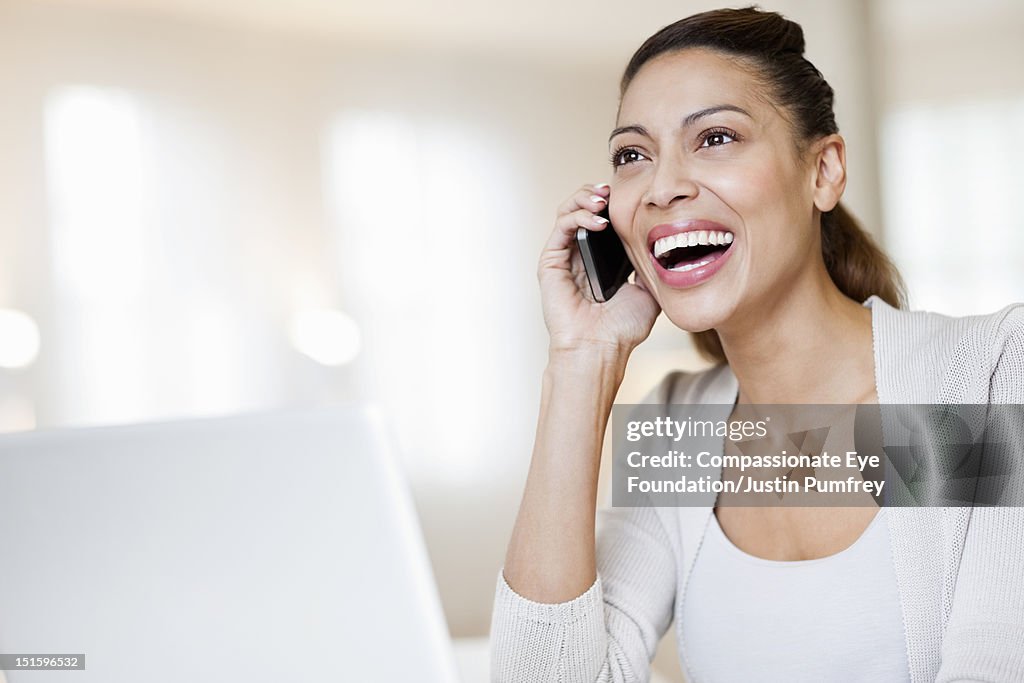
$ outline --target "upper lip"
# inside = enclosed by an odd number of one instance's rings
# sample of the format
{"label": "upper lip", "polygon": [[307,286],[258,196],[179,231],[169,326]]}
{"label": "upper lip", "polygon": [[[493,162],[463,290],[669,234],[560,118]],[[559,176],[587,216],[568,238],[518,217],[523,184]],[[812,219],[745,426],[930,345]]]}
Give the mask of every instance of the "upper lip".
{"label": "upper lip", "polygon": [[655,225],[648,233],[647,238],[647,246],[649,251],[653,249],[654,244],[657,240],[671,235],[695,231],[705,230],[710,231],[721,231],[735,234],[732,230],[723,225],[716,222],[704,219],[689,219]]}

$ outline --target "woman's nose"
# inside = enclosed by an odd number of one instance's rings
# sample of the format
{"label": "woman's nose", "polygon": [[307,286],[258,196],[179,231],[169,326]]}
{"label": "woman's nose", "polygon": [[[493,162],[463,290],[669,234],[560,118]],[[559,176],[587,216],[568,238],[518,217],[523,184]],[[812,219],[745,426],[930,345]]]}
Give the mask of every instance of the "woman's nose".
{"label": "woman's nose", "polygon": [[644,195],[644,203],[657,208],[668,208],[674,201],[695,198],[699,192],[699,188],[694,176],[694,170],[691,163],[677,155],[669,155],[659,159],[650,178],[650,183]]}

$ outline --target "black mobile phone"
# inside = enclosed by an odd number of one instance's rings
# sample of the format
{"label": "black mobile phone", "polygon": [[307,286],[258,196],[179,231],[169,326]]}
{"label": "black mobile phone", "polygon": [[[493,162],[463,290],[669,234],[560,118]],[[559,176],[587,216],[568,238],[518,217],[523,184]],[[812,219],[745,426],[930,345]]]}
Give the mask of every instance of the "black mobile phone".
{"label": "black mobile phone", "polygon": [[[591,231],[584,228],[578,228],[576,237],[594,299],[602,303],[610,299],[627,280],[634,268],[619,237],[609,223],[606,228],[600,231]],[[598,215],[609,219],[607,205]]]}

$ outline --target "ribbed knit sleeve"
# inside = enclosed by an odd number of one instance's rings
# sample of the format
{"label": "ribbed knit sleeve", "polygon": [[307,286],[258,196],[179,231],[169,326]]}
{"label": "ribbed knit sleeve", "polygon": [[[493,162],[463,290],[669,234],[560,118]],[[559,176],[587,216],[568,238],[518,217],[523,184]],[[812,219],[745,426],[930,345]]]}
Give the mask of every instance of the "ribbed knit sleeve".
{"label": "ribbed knit sleeve", "polygon": [[990,404],[1016,404],[1016,409],[995,412],[985,441],[1008,444],[1007,497],[1017,506],[979,507],[971,511],[956,587],[952,610],[942,646],[941,663],[937,681],[1024,681],[1024,507],[1018,507],[1024,496],[1024,420],[1019,406],[1024,403],[1024,305],[1010,308],[994,336],[994,368],[990,384]]}
{"label": "ribbed knit sleeve", "polygon": [[664,528],[654,508],[615,508],[598,511],[597,538],[597,581],[583,594],[567,602],[555,604],[536,603],[517,594],[499,574],[491,628],[492,681],[504,683],[628,683],[648,681],[655,647],[671,621],[677,579],[674,555]]}

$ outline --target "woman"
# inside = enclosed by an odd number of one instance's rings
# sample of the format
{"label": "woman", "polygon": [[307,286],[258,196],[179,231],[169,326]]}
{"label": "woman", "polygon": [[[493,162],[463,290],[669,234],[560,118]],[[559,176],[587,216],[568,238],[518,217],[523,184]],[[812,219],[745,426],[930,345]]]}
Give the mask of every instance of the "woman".
{"label": "woman", "polygon": [[[647,403],[798,404],[1024,403],[1024,306],[1010,307],[991,315],[959,319],[901,310],[901,285],[892,265],[838,204],[846,183],[845,146],[834,119],[831,87],[805,58],[802,28],[774,13],[747,9],[706,12],[680,21],[657,32],[635,53],[623,76],[617,124],[611,138],[612,183],[585,186],[564,202],[540,260],[539,274],[550,347],[532,464],[496,596],[492,636],[494,678],[503,681],[646,681],[654,648],[672,621],[689,680],[1024,680],[1024,526],[1019,508],[738,507],[618,508],[602,511],[595,535],[595,509],[601,438],[630,352],[646,338],[660,309],[680,329],[697,334],[698,346],[720,364],[704,373],[668,375]],[[597,214],[606,207],[636,269],[636,277],[603,305],[592,301],[574,242],[576,228],[611,229]]]}

